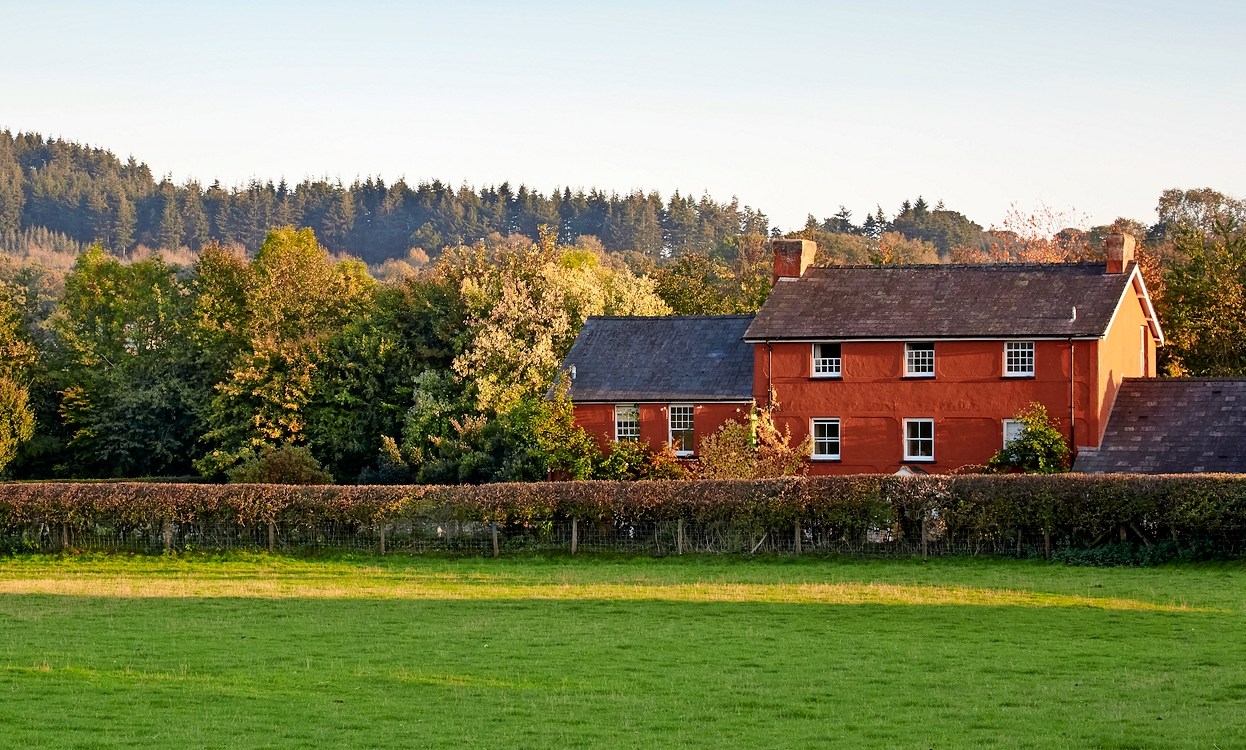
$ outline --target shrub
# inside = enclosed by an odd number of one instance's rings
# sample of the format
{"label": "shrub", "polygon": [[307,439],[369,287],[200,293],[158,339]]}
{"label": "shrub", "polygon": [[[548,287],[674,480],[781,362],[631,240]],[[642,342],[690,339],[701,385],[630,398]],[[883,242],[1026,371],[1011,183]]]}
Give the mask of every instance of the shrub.
{"label": "shrub", "polygon": [[1025,427],[1019,436],[1007,444],[988,461],[988,467],[997,470],[1017,469],[1030,473],[1050,474],[1067,470],[1070,451],[1064,438],[1048,415],[1044,406],[1036,402],[1031,404],[1015,416]]}
{"label": "shrub", "polygon": [[229,472],[228,476],[231,483],[301,485],[324,485],[333,483],[333,476],[323,469],[306,447],[287,444],[276,448],[265,448],[260,455],[252,458]]}

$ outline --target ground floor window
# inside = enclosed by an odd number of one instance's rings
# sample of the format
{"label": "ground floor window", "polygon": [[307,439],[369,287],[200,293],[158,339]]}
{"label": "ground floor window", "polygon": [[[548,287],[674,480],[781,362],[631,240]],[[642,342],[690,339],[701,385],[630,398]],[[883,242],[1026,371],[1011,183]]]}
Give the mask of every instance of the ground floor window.
{"label": "ground floor window", "polygon": [[904,460],[909,461],[934,461],[934,419],[904,419],[905,434],[904,449]]}
{"label": "ground floor window", "polygon": [[639,412],[636,404],[617,404],[615,408],[615,440],[620,442],[635,441],[639,439]]}
{"label": "ground floor window", "polygon": [[1019,420],[1007,419],[1003,421],[1003,445],[1006,447],[1015,440],[1020,437],[1025,428],[1025,424]]}
{"label": "ground floor window", "polygon": [[838,460],[840,456],[840,420],[836,418],[814,418],[812,422],[812,432],[813,447],[812,458],[823,460]]}
{"label": "ground floor window", "polygon": [[691,456],[695,451],[693,421],[693,405],[670,405],[669,410],[669,427],[670,443],[677,456]]}

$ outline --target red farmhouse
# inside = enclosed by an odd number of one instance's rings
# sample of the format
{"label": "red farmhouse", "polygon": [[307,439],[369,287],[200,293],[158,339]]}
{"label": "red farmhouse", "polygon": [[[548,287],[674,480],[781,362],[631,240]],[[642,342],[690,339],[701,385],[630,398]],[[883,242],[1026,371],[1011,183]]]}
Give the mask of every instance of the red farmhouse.
{"label": "red farmhouse", "polygon": [[[641,392],[572,386],[578,422],[605,440],[639,438],[654,443],[673,442],[683,455],[693,455],[698,440],[752,401],[764,407],[774,400],[778,424],[789,427],[796,439],[812,435],[811,474],[893,472],[903,469],[941,472],[984,462],[1021,429],[1012,417],[1032,402],[1042,403],[1075,447],[1098,447],[1123,378],[1155,376],[1155,351],[1164,339],[1133,256],[1133,238],[1115,234],[1109,241],[1109,261],[1102,263],[810,267],[815,243],[802,240],[775,240],[775,288],[753,321],[742,318],[592,319],[566,360],[580,371],[627,370],[626,380],[650,382],[655,387]],[[734,321],[752,352],[751,387],[713,389],[723,372],[704,366],[695,384],[674,379],[666,390],[663,376],[705,361],[708,349],[737,350],[726,320]],[[599,363],[600,349],[580,344],[612,324],[620,338],[642,335],[638,347],[613,339],[612,346],[628,352]],[[654,356],[655,336],[669,339],[689,357]],[[635,334],[638,329],[659,320],[671,321],[664,333]],[[639,414],[639,428],[633,431],[621,415]],[[695,334],[677,334],[676,329],[700,326]],[[713,392],[723,393],[717,401],[703,397]]]}

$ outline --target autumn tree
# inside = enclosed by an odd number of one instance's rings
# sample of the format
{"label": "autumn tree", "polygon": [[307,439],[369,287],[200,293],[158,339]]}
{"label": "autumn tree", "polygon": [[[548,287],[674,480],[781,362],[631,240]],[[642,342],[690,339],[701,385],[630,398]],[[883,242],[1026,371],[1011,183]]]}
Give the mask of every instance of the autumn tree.
{"label": "autumn tree", "polygon": [[306,442],[306,408],[313,395],[313,375],[330,339],[371,304],[375,284],[359,261],[333,261],[310,229],[296,230],[286,228],[270,233],[250,269],[243,294],[246,314],[243,345],[211,404],[207,439],[216,447],[196,465],[207,474],[216,474],[262,453],[265,447]]}
{"label": "autumn tree", "polygon": [[15,458],[19,447],[33,436],[35,420],[29,397],[28,384],[31,371],[37,357],[37,352],[22,330],[20,311],[11,301],[9,289],[0,284],[0,475]]}
{"label": "autumn tree", "polygon": [[1240,376],[1246,373],[1246,324],[1241,311],[1246,308],[1246,233],[1236,219],[1215,220],[1209,232],[1188,225],[1177,233],[1175,243],[1181,259],[1172,263],[1164,273],[1164,293],[1157,303],[1157,309],[1165,330],[1167,341],[1161,352],[1165,369],[1170,373],[1206,376]]}

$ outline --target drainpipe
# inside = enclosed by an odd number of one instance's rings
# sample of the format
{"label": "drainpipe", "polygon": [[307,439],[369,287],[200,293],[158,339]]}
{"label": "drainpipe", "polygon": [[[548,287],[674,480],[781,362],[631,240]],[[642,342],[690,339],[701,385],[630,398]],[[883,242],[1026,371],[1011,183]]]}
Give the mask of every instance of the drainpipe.
{"label": "drainpipe", "polygon": [[1075,382],[1074,378],[1075,370],[1075,344],[1071,336],[1069,340],[1070,364],[1070,370],[1069,393],[1070,402],[1069,406],[1070,422],[1070,454],[1075,453],[1076,449],[1075,430]]}
{"label": "drainpipe", "polygon": [[766,407],[769,411],[773,409],[772,358],[773,351],[771,342],[766,341],[767,351],[767,372]]}

